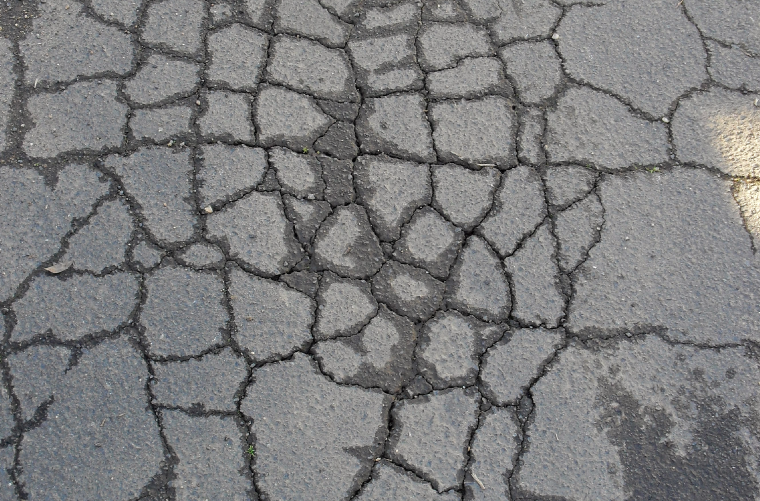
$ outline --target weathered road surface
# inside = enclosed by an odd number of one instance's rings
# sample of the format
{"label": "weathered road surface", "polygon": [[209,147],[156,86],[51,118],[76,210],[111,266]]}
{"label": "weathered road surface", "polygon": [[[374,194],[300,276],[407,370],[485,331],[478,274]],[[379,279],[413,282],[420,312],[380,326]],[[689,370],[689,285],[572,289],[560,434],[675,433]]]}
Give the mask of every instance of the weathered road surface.
{"label": "weathered road surface", "polygon": [[3,0],[0,9],[0,500],[566,500],[760,500],[760,141],[760,2],[753,0],[247,0]]}

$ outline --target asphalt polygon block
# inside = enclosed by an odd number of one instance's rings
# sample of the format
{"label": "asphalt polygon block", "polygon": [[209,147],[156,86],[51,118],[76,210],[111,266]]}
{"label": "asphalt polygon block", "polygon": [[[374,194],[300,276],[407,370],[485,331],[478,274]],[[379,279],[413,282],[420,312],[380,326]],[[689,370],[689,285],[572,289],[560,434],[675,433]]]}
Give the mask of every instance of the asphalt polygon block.
{"label": "asphalt polygon block", "polygon": [[354,87],[354,78],[348,58],[342,49],[330,49],[319,43],[306,39],[280,35],[273,39],[272,55],[267,66],[267,78],[269,82],[307,93],[319,98],[341,101],[358,101],[358,94]]}
{"label": "asphalt polygon block", "polygon": [[440,214],[430,207],[424,207],[416,212],[409,223],[402,229],[401,237],[394,245],[394,258],[401,262],[409,264],[426,269],[430,274],[439,279],[445,279],[448,275],[450,267],[455,259],[464,239],[464,234],[462,230],[443,218]]}
{"label": "asphalt polygon block", "polygon": [[432,21],[462,22],[467,20],[467,16],[464,11],[455,0],[444,0],[440,2],[426,3],[423,4],[422,19]]}
{"label": "asphalt polygon block", "polygon": [[225,256],[216,246],[203,242],[193,244],[182,251],[176,257],[179,262],[184,265],[196,268],[218,268],[222,267],[225,261]]}
{"label": "asphalt polygon block", "polygon": [[13,388],[14,394],[19,401],[22,419],[26,421],[33,419],[38,408],[60,390],[68,368],[71,355],[70,349],[62,346],[35,345],[7,357],[13,379]]}
{"label": "asphalt polygon block", "polygon": [[760,244],[760,184],[753,180],[745,180],[736,181],[733,188],[733,194],[740,208],[745,226],[752,236],[754,246],[757,248]]}
{"label": "asphalt polygon block", "polygon": [[251,275],[236,267],[231,269],[231,284],[230,288],[231,302],[237,328],[235,336],[242,349],[246,350],[255,361],[263,361],[286,357],[305,346],[312,341],[311,327],[314,322],[315,302],[308,296],[289,287],[283,283]]}
{"label": "asphalt polygon block", "polygon": [[232,501],[250,501],[253,487],[250,479],[244,472],[248,469],[244,457],[244,450],[240,432],[234,419],[226,416],[192,417],[180,411],[165,410],[161,413],[164,432],[168,443],[178,457],[178,463],[173,470],[176,477],[169,481],[178,501],[221,498]]}
{"label": "asphalt polygon block", "polygon": [[356,134],[354,124],[340,121],[330,126],[323,136],[318,139],[314,145],[317,152],[322,152],[340,159],[345,159],[349,160],[355,158],[359,152],[358,146],[356,144]]}
{"label": "asphalt polygon block", "polygon": [[338,339],[321,341],[314,346],[313,351],[324,372],[339,382],[368,387],[381,387],[385,392],[397,393],[414,375],[413,354],[417,337],[413,322],[393,313],[382,305],[377,314],[362,330],[360,334],[349,338],[343,337]]}
{"label": "asphalt polygon block", "polygon": [[200,69],[199,65],[179,59],[172,59],[159,54],[153,54],[141,65],[135,76],[128,80],[125,85],[125,95],[132,101],[138,104],[148,105],[172,99],[186,97],[195,92],[198,81]]}
{"label": "asphalt polygon block", "polygon": [[[291,360],[264,366],[254,371],[254,381],[241,405],[242,412],[253,420],[252,431],[256,437],[256,470],[260,475],[256,481],[259,489],[273,499],[341,499],[349,497],[358,488],[382,449],[386,432],[384,422],[391,399],[377,390],[366,390],[352,386],[336,385],[320,374],[308,356],[298,353]],[[286,414],[289,419],[280,419]]]}
{"label": "asphalt polygon block", "polygon": [[351,205],[337,207],[321,226],[317,233],[314,243],[314,260],[319,269],[328,269],[338,274],[353,278],[366,278],[376,273],[382,265],[383,255],[377,237],[373,232],[365,211],[361,206],[350,204]]}
{"label": "asphalt polygon block", "polygon": [[698,92],[680,102],[673,118],[672,130],[677,158],[682,162],[692,162],[718,169],[729,175],[760,177],[760,143],[757,139],[757,131],[760,126],[760,108],[754,104],[760,98],[760,94],[747,95],[718,88],[714,88],[707,92]]}
{"label": "asphalt polygon block", "polygon": [[489,349],[484,357],[481,378],[484,394],[499,405],[511,405],[516,403],[522,396],[531,383],[539,376],[544,364],[550,360],[561,346],[564,339],[564,333],[562,329],[550,330],[542,328],[527,328],[517,330],[507,339],[498,343]]}
{"label": "asphalt polygon block", "polygon": [[588,256],[588,252],[598,239],[604,220],[604,209],[596,194],[590,194],[587,198],[573,205],[556,216],[555,225],[555,233],[559,242],[558,255],[560,268],[566,272],[571,272]]}
{"label": "asphalt polygon block", "polygon": [[143,147],[127,157],[115,155],[109,156],[104,162],[105,168],[115,173],[120,179],[127,191],[139,205],[139,211],[143,216],[149,230],[158,240],[170,242],[186,240],[192,236],[197,219],[195,209],[189,202],[191,195],[191,179],[193,167],[190,161],[190,152],[186,149],[177,151],[162,147]]}
{"label": "asphalt polygon block", "polygon": [[280,280],[288,285],[292,288],[309,296],[310,297],[315,298],[319,288],[321,276],[317,272],[303,271],[296,271],[280,276]]}
{"label": "asphalt polygon block", "polygon": [[421,331],[421,340],[415,354],[421,374],[437,389],[442,389],[455,386],[470,386],[475,384],[479,371],[479,357],[495,342],[503,335],[502,329],[494,325],[489,325],[455,311],[437,312],[435,317],[427,321]]}
{"label": "asphalt polygon block", "polygon": [[698,87],[707,78],[706,65],[707,57],[698,30],[679,9],[673,9],[668,0],[632,0],[624,2],[610,2],[603,6],[573,8],[565,15],[557,29],[559,49],[563,57],[564,69],[575,79],[612,92],[631,102],[633,106],[657,117],[666,115],[672,103],[687,90]]}
{"label": "asphalt polygon block", "polygon": [[53,401],[48,408],[49,419],[25,433],[19,457],[23,469],[19,481],[23,483],[30,499],[38,500],[47,498],[53,493],[61,499],[80,499],[93,498],[123,501],[137,498],[143,488],[158,472],[165,455],[155,417],[148,404],[145,387],[149,374],[142,355],[124,339],[105,341],[82,355],[77,365],[69,370],[64,380],[56,389]]}
{"label": "asphalt polygon block", "polygon": [[17,323],[12,335],[13,341],[25,341],[50,330],[55,338],[62,340],[75,340],[87,335],[93,335],[113,331],[127,322],[137,304],[138,284],[136,277],[128,273],[119,272],[101,277],[94,277],[90,275],[74,275],[65,280],[49,275],[39,276],[32,281],[23,298],[14,303]]}
{"label": "asphalt polygon block", "polygon": [[329,47],[341,47],[345,45],[350,33],[350,25],[336,18],[316,0],[278,0],[274,28],[276,32],[297,34],[320,42]]}
{"label": "asphalt polygon block", "polygon": [[559,289],[559,269],[555,259],[556,249],[556,239],[549,229],[549,223],[544,223],[535,233],[525,240],[522,246],[504,260],[504,268],[512,279],[514,296],[513,301],[512,316],[523,324],[552,328],[557,327],[564,314],[565,298]]}
{"label": "asphalt polygon block", "polygon": [[417,208],[429,204],[432,196],[429,166],[401,161],[382,156],[377,157],[361,156],[355,163],[355,179],[360,201],[365,207],[375,230],[381,240],[390,241],[398,239],[401,226],[407,222]]}
{"label": "asphalt polygon block", "polygon": [[[4,384],[0,391],[0,436],[7,440],[10,437],[15,426],[15,422],[11,405],[12,405],[11,398]],[[2,489],[0,487],[0,493],[2,493]]]}
{"label": "asphalt polygon block", "polygon": [[333,207],[354,202],[355,198],[353,183],[353,162],[346,160],[341,160],[332,158],[325,156],[319,156],[318,158],[322,167],[322,176],[325,182],[325,186],[324,197]]}
{"label": "asphalt polygon block", "polygon": [[285,148],[276,147],[269,150],[269,162],[275,170],[282,191],[299,198],[307,198],[311,200],[323,197],[324,185],[321,175],[321,166],[316,157],[304,154],[299,154]]}
{"label": "asphalt polygon block", "polygon": [[555,24],[562,14],[562,9],[550,0],[497,0],[501,10],[501,16],[489,26],[492,35],[499,43],[503,43],[540,37],[546,37],[550,35]]}
{"label": "asphalt polygon block", "polygon": [[156,267],[160,263],[163,256],[163,252],[150,243],[144,240],[141,240],[133,247],[130,260],[133,266],[135,266],[142,272],[148,271]]}
{"label": "asphalt polygon block", "polygon": [[[735,499],[750,498],[756,494],[755,477],[744,458],[757,456],[757,427],[740,425],[753,415],[753,403],[758,393],[758,368],[742,348],[706,349],[681,344],[673,345],[654,336],[616,343],[590,350],[573,343],[559,355],[552,367],[530,390],[535,403],[534,420],[526,432],[530,447],[521,460],[521,467],[512,480],[518,488],[538,496],[556,496],[568,499],[627,499],[630,492],[647,492],[655,499],[669,498],[692,499],[709,492]],[[660,471],[659,481],[654,483],[641,477],[644,471]],[[700,481],[689,481],[697,471]]]}
{"label": "asphalt polygon block", "polygon": [[476,98],[488,94],[498,94],[507,93],[510,88],[505,79],[502,64],[498,59],[490,57],[478,57],[476,58],[466,58],[461,60],[456,67],[442,70],[428,74],[426,78],[426,86],[429,92],[429,96],[434,99],[459,98]]}
{"label": "asphalt polygon block", "polygon": [[544,177],[546,188],[546,194],[549,205],[563,209],[585,197],[593,188],[596,177],[596,173],[590,169],[574,165],[552,167],[546,170]]}
{"label": "asphalt polygon block", "polygon": [[303,257],[303,252],[295,238],[292,224],[285,217],[283,204],[279,193],[252,192],[241,199],[227,206],[220,212],[215,212],[207,217],[207,234],[211,240],[221,244],[231,258],[237,259],[261,273],[268,275],[277,275],[288,271]]}
{"label": "asphalt polygon block", "polygon": [[724,47],[715,41],[707,41],[707,46],[711,57],[708,70],[713,80],[732,89],[744,89],[755,92],[760,92],[760,59],[752,57],[740,48],[736,47]]}
{"label": "asphalt polygon block", "polygon": [[517,94],[520,100],[525,103],[539,103],[553,96],[555,91],[562,81],[562,74],[561,61],[551,41],[541,41],[539,42],[519,42],[500,49],[499,54],[506,67],[506,73],[515,81]]}
{"label": "asphalt polygon block", "polygon": [[499,4],[498,0],[464,0],[464,4],[468,10],[471,18],[476,21],[480,22],[491,21],[501,16],[502,10]]}
{"label": "asphalt polygon block", "polygon": [[616,99],[605,94],[585,87],[572,87],[567,90],[559,100],[555,111],[549,111],[545,136],[546,152],[550,161],[589,164],[602,168],[618,170],[634,165],[649,165],[664,162],[669,159],[668,154],[667,129],[664,123],[653,123],[633,115],[628,108]]}
{"label": "asphalt polygon block", "polygon": [[[605,209],[605,222],[601,232],[601,238],[575,276],[575,293],[569,307],[568,328],[575,332],[602,329],[615,332],[630,331],[641,326],[661,326],[668,329],[668,336],[673,339],[710,344],[737,343],[744,339],[756,339],[760,330],[760,318],[756,308],[760,270],[751,264],[754,258],[749,235],[743,226],[739,211],[730,191],[730,182],[722,180],[704,170],[677,169],[656,175],[645,172],[623,177],[610,177],[601,182],[599,195]],[[664,214],[689,214],[688,218],[663,217]]]}
{"label": "asphalt polygon block", "polygon": [[218,143],[202,146],[202,165],[196,177],[200,182],[199,194],[202,205],[206,205],[231,200],[245,192],[253,190],[255,186],[261,182],[267,167],[267,155],[265,150],[246,146],[231,146]]}
{"label": "asphalt polygon block", "polygon": [[159,2],[151,3],[146,10],[147,19],[141,33],[141,39],[149,44],[163,46],[180,53],[191,54],[198,52],[202,47],[201,30],[205,15],[206,6],[202,0],[166,0]]}
{"label": "asphalt polygon block", "polygon": [[353,122],[358,114],[360,105],[360,102],[339,102],[328,100],[317,100],[317,103],[320,109],[325,113],[339,121],[344,121]]}
{"label": "asphalt polygon block", "polygon": [[196,271],[180,267],[163,267],[152,272],[145,280],[145,286],[147,297],[142,309],[140,320],[145,329],[145,336],[148,342],[148,350],[152,355],[161,357],[180,356],[192,356],[221,344],[223,340],[222,331],[226,326],[228,315],[223,305],[224,295],[223,290],[224,284],[220,276],[213,273]]}
{"label": "asphalt polygon block", "polygon": [[0,450],[0,496],[4,499],[12,500],[16,498],[15,483],[10,477],[9,473],[13,468],[13,464],[15,460],[15,449],[12,445],[8,445],[4,449]]}
{"label": "asphalt polygon block", "polygon": [[420,17],[420,8],[415,3],[409,2],[405,2],[399,4],[386,7],[377,7],[367,9],[363,14],[359,23],[360,28],[367,31],[395,29],[405,26],[418,24]]}
{"label": "asphalt polygon block", "polygon": [[467,57],[488,56],[494,54],[487,31],[481,27],[466,23],[459,24],[445,23],[430,23],[423,25],[418,38],[421,51],[419,57],[419,62],[424,71],[433,71],[455,67],[460,59]]}
{"label": "asphalt polygon block", "polygon": [[140,109],[134,110],[129,122],[129,126],[135,139],[139,141],[146,138],[151,139],[157,142],[163,142],[173,137],[189,135],[192,135],[191,124],[193,112],[188,106],[179,105],[164,108],[154,109]]}
{"label": "asphalt polygon block", "polygon": [[224,91],[210,91],[205,96],[207,107],[204,114],[198,121],[202,135],[208,138],[213,138],[235,142],[253,142],[253,128],[251,120],[251,107],[248,95]]}
{"label": "asphalt polygon block", "polygon": [[320,283],[320,287],[317,299],[319,306],[317,314],[317,321],[314,328],[314,335],[317,340],[353,335],[357,333],[377,314],[378,306],[376,299],[371,293],[370,284],[365,281],[347,279],[339,277],[329,272],[325,272]]}
{"label": "asphalt polygon block", "polygon": [[117,22],[127,27],[134,25],[137,20],[138,9],[142,6],[141,0],[91,0],[90,5],[94,12],[106,20],[112,22]]}
{"label": "asphalt polygon block", "polygon": [[427,104],[420,94],[395,94],[387,97],[366,99],[360,111],[356,124],[357,134],[361,143],[361,150],[365,153],[384,153],[420,162],[432,162],[436,160],[431,129],[426,117]]}
{"label": "asphalt polygon block", "polygon": [[272,19],[271,0],[245,0],[244,5],[249,18],[253,25],[261,29],[267,30],[271,29]]}
{"label": "asphalt polygon block", "polygon": [[451,390],[438,391],[414,399],[401,401],[392,409],[393,419],[396,424],[391,432],[389,454],[391,459],[417,472],[424,478],[428,478],[438,492],[454,488],[464,480],[464,469],[467,461],[466,452],[471,431],[477,426],[477,418],[480,396],[476,390],[456,388]]}
{"label": "asphalt polygon block", "polygon": [[255,121],[257,126],[259,142],[264,146],[285,146],[297,150],[311,147],[316,140],[327,130],[334,120],[322,112],[312,98],[278,87],[267,86],[261,88],[255,106]]}
{"label": "asphalt polygon block", "polygon": [[524,237],[532,233],[544,219],[547,213],[544,194],[543,183],[535,170],[527,166],[519,166],[502,175],[501,185],[496,193],[494,205],[488,216],[477,229],[478,233],[486,239],[502,257],[512,254]]}
{"label": "asphalt polygon block", "polygon": [[11,50],[11,44],[9,40],[4,39],[0,41],[0,152],[6,149],[7,145],[6,129],[9,117],[10,107],[14,94],[14,85],[16,78],[13,69],[15,59]]}
{"label": "asphalt polygon block", "polygon": [[477,501],[507,501],[511,500],[510,487],[507,481],[514,467],[514,461],[520,449],[521,430],[517,421],[511,410],[507,408],[492,407],[490,410],[481,415],[478,429],[475,432],[470,451],[471,456],[474,460],[469,467],[469,471],[472,481],[465,480],[465,491],[468,498]]}
{"label": "asphalt polygon block", "polygon": [[24,78],[29,85],[39,82],[64,82],[83,77],[110,73],[122,75],[130,71],[135,51],[128,34],[114,26],[108,26],[83,13],[83,7],[77,2],[69,2],[62,0],[51,0],[39,5],[40,15],[34,19],[32,31],[35,34],[20,41],[19,50],[25,64]]}
{"label": "asphalt polygon block", "polygon": [[445,101],[430,105],[430,116],[434,127],[433,138],[436,150],[441,160],[447,162],[464,162],[470,165],[494,164],[504,168],[515,163],[514,152],[516,117],[512,106],[508,100],[502,97],[490,96],[477,100]]}
{"label": "asphalt polygon block", "polygon": [[110,81],[87,81],[72,84],[58,93],[32,95],[27,101],[27,109],[35,126],[31,128],[24,137],[23,150],[32,157],[53,157],[61,153],[72,150],[99,151],[104,148],[113,148],[122,145],[124,127],[126,123],[127,106],[117,101],[117,83]]}
{"label": "asphalt polygon block", "polygon": [[756,54],[760,52],[760,28],[757,23],[757,19],[760,18],[760,5],[753,2],[745,2],[741,0],[726,0],[718,2],[707,0],[687,0],[685,4],[686,10],[705,37],[713,38],[728,44],[735,44],[743,46]]}
{"label": "asphalt polygon block", "polygon": [[484,240],[477,236],[470,236],[453,267],[450,277],[446,283],[446,298],[448,306],[464,313],[476,316],[482,320],[497,322],[504,321],[508,317],[511,306],[511,297],[508,283],[499,259]]}
{"label": "asphalt polygon block", "polygon": [[394,92],[401,91],[418,90],[422,88],[424,75],[417,64],[415,44],[415,39],[412,33],[400,33],[387,36],[375,37],[363,40],[351,40],[348,44],[348,48],[356,68],[356,83],[365,93],[367,97],[375,97]]}
{"label": "asphalt polygon block", "polygon": [[211,85],[221,85],[233,89],[255,91],[258,84],[267,58],[268,39],[266,35],[259,31],[240,24],[235,24],[215,32],[208,36],[208,50],[210,54],[210,62],[205,73]]}
{"label": "asphalt polygon block", "polygon": [[120,200],[105,202],[90,219],[87,225],[69,239],[68,252],[58,261],[62,263],[73,262],[73,269],[90,271],[94,273],[102,273],[106,268],[120,265],[125,259],[126,246],[132,235],[132,218],[128,211],[128,207]]}
{"label": "asphalt polygon block", "polygon": [[545,128],[545,122],[543,111],[535,108],[524,108],[520,113],[520,120],[517,144],[518,160],[522,163],[532,165],[542,164],[546,161],[543,143],[543,136]]}
{"label": "asphalt polygon block", "polygon": [[408,472],[386,460],[382,460],[375,465],[370,482],[365,485],[355,499],[359,501],[381,501],[391,499],[398,501],[454,501],[460,498],[456,492],[447,492],[439,495],[429,484],[413,474]]}
{"label": "asphalt polygon block", "polygon": [[493,203],[493,196],[498,186],[499,180],[499,171],[492,167],[485,167],[476,171],[452,164],[440,166],[433,166],[432,170],[433,192],[434,190],[433,206],[437,209],[450,221],[467,232],[478,225],[490,210]]}
{"label": "asphalt polygon block", "polygon": [[416,321],[428,320],[441,305],[445,288],[444,283],[433,278],[427,271],[393,261],[388,261],[372,279],[372,288],[374,296],[393,310]]}
{"label": "asphalt polygon block", "polygon": [[8,207],[21,206],[24,210],[8,210],[0,222],[0,269],[0,300],[4,301],[13,294],[17,286],[38,266],[59,250],[62,237],[70,230],[72,219],[86,217],[96,200],[107,192],[109,184],[99,182],[100,174],[82,165],[71,164],[59,171],[57,185],[52,189],[46,185],[44,178],[32,170],[0,167],[0,204]]}
{"label": "asphalt polygon block", "polygon": [[321,224],[331,212],[331,208],[328,202],[298,199],[288,195],[284,195],[283,200],[285,207],[286,216],[294,223],[295,233],[299,241],[303,244],[309,244],[313,239],[318,229]]}
{"label": "asphalt polygon block", "polygon": [[151,389],[157,403],[164,406],[190,408],[199,406],[206,411],[236,411],[235,394],[247,377],[247,364],[244,358],[237,355],[228,347],[217,353],[209,353],[198,359],[191,359],[183,361],[157,362],[153,364],[154,377],[152,380]]}

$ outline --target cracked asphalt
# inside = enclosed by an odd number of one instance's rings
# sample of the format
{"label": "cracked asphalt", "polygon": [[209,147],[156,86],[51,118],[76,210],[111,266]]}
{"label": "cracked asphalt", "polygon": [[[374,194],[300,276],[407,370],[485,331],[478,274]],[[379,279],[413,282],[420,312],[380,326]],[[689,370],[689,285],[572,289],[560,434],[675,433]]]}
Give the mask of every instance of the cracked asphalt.
{"label": "cracked asphalt", "polygon": [[234,500],[479,500],[483,501],[760,500],[760,45],[760,1],[743,0],[2,0],[0,15],[0,500]]}

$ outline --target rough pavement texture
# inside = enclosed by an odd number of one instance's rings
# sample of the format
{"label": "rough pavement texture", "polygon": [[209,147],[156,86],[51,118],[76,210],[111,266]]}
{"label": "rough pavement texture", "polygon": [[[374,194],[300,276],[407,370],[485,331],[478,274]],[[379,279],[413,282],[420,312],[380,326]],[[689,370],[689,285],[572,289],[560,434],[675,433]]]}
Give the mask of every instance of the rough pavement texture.
{"label": "rough pavement texture", "polygon": [[0,500],[428,500],[433,501],[760,500],[760,260],[760,2],[736,0],[6,0],[0,4],[0,316]]}

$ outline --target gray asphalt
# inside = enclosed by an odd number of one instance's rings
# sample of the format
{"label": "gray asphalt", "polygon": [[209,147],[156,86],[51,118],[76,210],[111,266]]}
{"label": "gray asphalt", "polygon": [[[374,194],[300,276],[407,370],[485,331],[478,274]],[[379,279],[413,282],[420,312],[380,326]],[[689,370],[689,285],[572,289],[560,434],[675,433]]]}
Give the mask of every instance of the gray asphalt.
{"label": "gray asphalt", "polygon": [[740,0],[2,0],[0,15],[0,501],[406,500],[479,501],[760,500],[760,80],[760,1]]}

